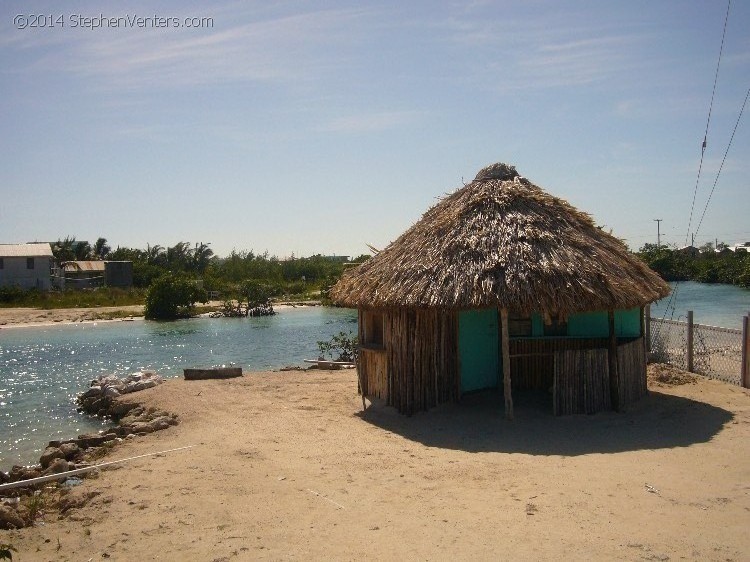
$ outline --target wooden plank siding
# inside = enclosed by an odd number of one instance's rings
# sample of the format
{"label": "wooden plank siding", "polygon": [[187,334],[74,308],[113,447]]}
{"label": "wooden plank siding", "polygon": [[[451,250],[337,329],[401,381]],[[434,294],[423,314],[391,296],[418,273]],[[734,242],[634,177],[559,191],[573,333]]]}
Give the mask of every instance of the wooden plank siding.
{"label": "wooden plank siding", "polygon": [[620,402],[621,408],[624,408],[640,399],[648,393],[647,385],[646,362],[646,356],[644,343],[642,337],[631,341],[622,343],[618,343],[618,370],[620,385]]}
{"label": "wooden plank siding", "polygon": [[[461,392],[458,355],[458,314],[452,311],[401,308],[376,311],[383,314],[383,346],[360,345],[358,366],[361,391],[365,396],[382,399],[402,413],[408,414],[429,409],[441,403],[459,401]],[[609,370],[608,338],[581,338],[549,337],[545,338],[514,338],[509,341],[509,348],[513,390],[553,391],[553,408],[556,415],[596,412],[611,409]],[[646,365],[643,338],[617,338],[617,362],[621,406],[625,407],[646,394]],[[359,339],[364,342],[364,310],[359,310]]]}
{"label": "wooden plank siding", "polygon": [[[395,407],[399,412],[409,414],[434,407],[440,403],[456,401],[458,397],[457,336],[457,315],[453,312],[447,312],[434,309],[404,309],[384,310],[384,344],[382,350],[360,345],[360,355],[358,366],[362,389],[365,395],[385,399],[387,404]],[[363,311],[359,310],[359,339],[364,342],[363,323]]]}

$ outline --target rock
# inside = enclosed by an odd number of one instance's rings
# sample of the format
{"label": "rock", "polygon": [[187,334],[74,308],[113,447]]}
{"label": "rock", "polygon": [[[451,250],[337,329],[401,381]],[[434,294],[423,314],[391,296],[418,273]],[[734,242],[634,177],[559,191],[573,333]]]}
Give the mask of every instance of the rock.
{"label": "rock", "polygon": [[92,434],[84,434],[78,436],[77,443],[79,447],[84,449],[90,447],[99,446],[104,443],[113,439],[115,436],[108,435]]}
{"label": "rock", "polygon": [[29,467],[14,465],[8,474],[9,480],[11,482],[15,482],[25,480],[27,480],[41,476],[40,467],[36,466],[32,467]]}
{"label": "rock", "polygon": [[16,510],[6,506],[0,505],[0,529],[5,530],[19,529],[25,527],[25,523]]}
{"label": "rock", "polygon": [[102,391],[102,387],[98,385],[90,387],[85,393],[84,392],[81,396],[82,400],[83,399],[95,397],[101,395]]}
{"label": "rock", "polygon": [[111,399],[119,397],[121,394],[117,387],[112,386],[105,388],[103,394],[105,398],[109,398]]}
{"label": "rock", "polygon": [[47,469],[50,465],[55,459],[65,459],[65,453],[59,448],[51,447],[47,447],[41,456],[39,461],[43,469]]}
{"label": "rock", "polygon": [[115,418],[119,418],[127,414],[132,410],[138,406],[134,403],[130,403],[124,402],[116,401],[109,407],[109,414]]}
{"label": "rock", "polygon": [[6,483],[10,481],[10,478],[8,474],[2,471],[0,471],[0,484]]}
{"label": "rock", "polygon": [[43,473],[43,475],[55,474],[65,472],[69,470],[69,463],[63,458],[55,458]]}
{"label": "rock", "polygon": [[80,448],[77,444],[73,443],[65,443],[60,445],[59,450],[64,454],[64,458],[69,461],[74,459],[79,456],[82,452]]}

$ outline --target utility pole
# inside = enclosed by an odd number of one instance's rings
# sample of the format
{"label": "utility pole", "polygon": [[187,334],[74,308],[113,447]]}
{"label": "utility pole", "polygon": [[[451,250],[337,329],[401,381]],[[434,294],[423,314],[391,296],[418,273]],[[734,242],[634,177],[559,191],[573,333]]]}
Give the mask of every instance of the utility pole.
{"label": "utility pole", "polygon": [[657,251],[661,250],[660,249],[660,222],[664,219],[653,219],[657,224]]}

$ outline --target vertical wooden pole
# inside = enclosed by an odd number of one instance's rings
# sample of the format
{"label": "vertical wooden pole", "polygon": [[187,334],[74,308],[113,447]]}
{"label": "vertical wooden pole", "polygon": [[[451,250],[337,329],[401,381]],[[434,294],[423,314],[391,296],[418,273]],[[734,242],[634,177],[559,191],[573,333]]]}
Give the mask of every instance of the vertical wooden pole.
{"label": "vertical wooden pole", "polygon": [[608,314],[609,341],[608,358],[611,406],[614,411],[619,412],[620,408],[619,397],[619,380],[617,363],[617,341],[615,329],[614,311],[609,309]]}
{"label": "vertical wooden pole", "polygon": [[741,382],[741,386],[745,388],[750,388],[750,314],[743,317],[742,342]]}
{"label": "vertical wooden pole", "polygon": [[502,345],[503,390],[504,398],[505,415],[506,419],[512,420],[514,418],[512,397],[511,390],[511,377],[510,364],[509,341],[508,314],[507,309],[502,308],[500,312],[501,317]]}
{"label": "vertical wooden pole", "polygon": [[647,355],[651,352],[651,318],[650,303],[644,307],[644,326],[645,330],[641,333],[645,338],[646,351]]}
{"label": "vertical wooden pole", "polygon": [[693,349],[694,351],[694,332],[693,311],[688,311],[687,314],[687,369],[688,372],[694,372]]}

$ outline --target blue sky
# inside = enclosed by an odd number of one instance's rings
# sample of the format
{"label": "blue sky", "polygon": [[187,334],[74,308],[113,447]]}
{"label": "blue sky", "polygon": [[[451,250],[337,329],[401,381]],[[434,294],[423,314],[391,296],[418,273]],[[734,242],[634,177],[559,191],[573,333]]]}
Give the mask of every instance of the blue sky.
{"label": "blue sky", "polygon": [[[366,243],[384,248],[441,196],[461,186],[485,165],[498,161],[514,164],[523,176],[589,213],[635,248],[656,240],[656,218],[662,218],[663,243],[684,244],[727,5],[723,2],[691,1],[564,2],[531,0],[526,2],[115,2],[2,2],[0,16],[0,242],[50,241],[68,235],[91,241],[102,235],[115,245],[137,247],[206,241],[221,256],[237,248],[282,255],[367,253]],[[735,0],[731,7],[693,225],[698,223],[750,83],[750,2]],[[715,238],[731,243],[750,239],[750,106],[742,119],[697,238],[699,244]],[[80,17],[212,17],[214,26],[195,29],[164,27],[72,28]],[[18,16],[49,15],[55,27],[19,29]]]}

